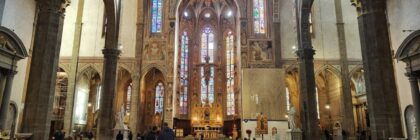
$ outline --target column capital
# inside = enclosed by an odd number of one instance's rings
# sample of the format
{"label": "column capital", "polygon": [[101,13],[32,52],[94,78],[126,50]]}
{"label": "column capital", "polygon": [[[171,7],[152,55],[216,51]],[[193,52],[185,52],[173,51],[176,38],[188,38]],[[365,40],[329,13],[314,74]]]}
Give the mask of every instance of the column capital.
{"label": "column capital", "polygon": [[102,51],[104,55],[105,58],[109,58],[112,57],[110,58],[114,57],[118,58],[121,53],[121,51],[115,48],[104,48]]}
{"label": "column capital", "polygon": [[313,57],[315,54],[315,50],[311,48],[301,48],[303,49],[298,49],[297,52],[296,52],[299,58],[299,59],[308,60],[312,60],[315,58]]}
{"label": "column capital", "polygon": [[417,79],[417,76],[420,76],[415,72],[406,72],[405,75],[406,76],[410,78],[408,79],[415,78]]}
{"label": "column capital", "polygon": [[36,0],[38,6],[40,10],[44,10],[58,13],[63,14],[65,11],[66,7],[70,5],[71,1],[72,0]]}
{"label": "column capital", "polygon": [[138,73],[134,74],[131,76],[132,80],[132,81],[136,81],[140,79],[140,74],[136,74]]}
{"label": "column capital", "polygon": [[9,73],[8,71],[7,76],[12,77],[16,75],[17,73],[17,71],[13,70],[9,70]]}
{"label": "column capital", "polygon": [[359,17],[360,16],[369,13],[379,11],[384,11],[386,8],[386,1],[384,0],[350,0],[352,6],[356,7],[356,9]]}

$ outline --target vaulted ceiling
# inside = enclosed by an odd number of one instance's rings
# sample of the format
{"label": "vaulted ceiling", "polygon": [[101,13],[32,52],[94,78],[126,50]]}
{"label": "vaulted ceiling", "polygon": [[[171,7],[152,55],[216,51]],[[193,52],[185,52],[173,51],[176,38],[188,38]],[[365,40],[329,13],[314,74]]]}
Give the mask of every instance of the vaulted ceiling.
{"label": "vaulted ceiling", "polygon": [[180,14],[181,14],[185,11],[189,11],[194,12],[194,16],[197,17],[204,11],[210,10],[218,15],[221,15],[222,12],[229,8],[234,11],[236,11],[236,4],[234,0],[183,0],[181,4],[179,10],[181,11]]}

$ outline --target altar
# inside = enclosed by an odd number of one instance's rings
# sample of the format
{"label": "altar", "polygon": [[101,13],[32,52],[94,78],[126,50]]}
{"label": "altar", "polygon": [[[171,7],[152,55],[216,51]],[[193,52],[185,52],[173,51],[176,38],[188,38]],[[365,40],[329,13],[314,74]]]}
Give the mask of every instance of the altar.
{"label": "altar", "polygon": [[222,116],[220,112],[221,108],[217,106],[219,105],[214,106],[206,99],[203,105],[199,106],[196,107],[196,113],[195,117],[193,117],[192,125],[193,133],[197,135],[195,136],[202,137],[205,139],[215,139],[219,138],[219,135],[222,134],[223,122]]}
{"label": "altar", "polygon": [[202,126],[200,127],[193,127],[193,130],[195,134],[199,137],[203,136],[204,139],[216,139],[218,138],[221,133],[222,135],[222,127],[214,126]]}

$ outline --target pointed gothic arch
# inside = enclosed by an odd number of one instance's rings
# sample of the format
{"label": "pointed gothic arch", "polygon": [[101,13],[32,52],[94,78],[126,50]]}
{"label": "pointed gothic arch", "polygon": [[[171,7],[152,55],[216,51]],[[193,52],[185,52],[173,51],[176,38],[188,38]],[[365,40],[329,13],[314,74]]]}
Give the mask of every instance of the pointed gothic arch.
{"label": "pointed gothic arch", "polygon": [[[146,71],[142,78],[141,83],[141,87],[140,96],[141,96],[139,112],[140,115],[139,128],[143,128],[140,130],[147,130],[146,128],[155,126],[160,127],[165,115],[169,115],[171,114],[166,114],[165,108],[169,103],[169,97],[167,93],[168,93],[166,86],[166,78],[163,72],[159,70],[160,69],[156,67],[152,67],[147,71]],[[163,93],[163,103],[158,105],[163,105],[163,109],[162,113],[157,114],[155,111],[156,109],[156,88],[159,83],[163,83],[162,84],[164,90]]]}
{"label": "pointed gothic arch", "polygon": [[[131,94],[136,94],[131,92],[132,84],[132,74],[126,69],[122,67],[120,67],[117,73],[117,90],[115,98],[115,105],[114,109],[116,110],[120,110],[123,105],[125,116],[128,118],[131,107]],[[130,121],[127,119],[123,120],[126,121]],[[129,122],[124,122],[127,123]]]}
{"label": "pointed gothic arch", "polygon": [[316,74],[316,89],[317,103],[318,115],[320,122],[320,129],[325,130],[331,131],[334,123],[338,122],[342,124],[344,120],[341,116],[342,116],[343,110],[341,109],[343,105],[342,99],[341,84],[341,79],[333,67],[326,65],[319,70]]}

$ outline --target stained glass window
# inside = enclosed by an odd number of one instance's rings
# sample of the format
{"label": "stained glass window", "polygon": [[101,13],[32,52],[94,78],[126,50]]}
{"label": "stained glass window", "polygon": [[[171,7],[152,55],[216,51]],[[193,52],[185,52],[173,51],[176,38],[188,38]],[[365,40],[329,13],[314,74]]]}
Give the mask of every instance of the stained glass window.
{"label": "stained glass window", "polygon": [[266,19],[265,0],[253,0],[253,9],[254,27],[254,32],[258,34],[264,34],[266,31]]}
{"label": "stained glass window", "polygon": [[230,31],[228,35],[226,38],[226,70],[227,84],[226,82],[227,90],[227,115],[234,115],[235,111],[235,106],[234,87],[234,40],[233,36]]}
{"label": "stained glass window", "polygon": [[100,85],[99,84],[96,88],[97,93],[96,94],[96,100],[95,107],[95,111],[98,110],[99,110],[100,106],[101,94],[102,86]]}
{"label": "stained glass window", "polygon": [[132,83],[131,82],[127,88],[127,93],[126,96],[127,94],[126,100],[126,104],[125,102],[126,108],[126,112],[130,112],[131,102],[132,87]]}
{"label": "stained glass window", "polygon": [[317,111],[317,116],[319,120],[320,118],[320,114],[319,101],[319,95],[317,87],[316,89],[316,97]]}
{"label": "stained glass window", "polygon": [[309,31],[313,38],[315,37],[314,34],[315,36],[314,32],[314,28],[313,25],[314,27],[312,17],[312,13],[310,13],[309,16]]}
{"label": "stained glass window", "polygon": [[163,100],[164,94],[164,90],[163,83],[158,83],[157,87],[156,85],[155,94],[155,113],[160,113],[160,115],[163,111],[164,105],[164,98]]}
{"label": "stained glass window", "polygon": [[180,59],[180,83],[181,87],[180,92],[180,113],[183,114],[187,114],[188,88],[188,60],[188,55],[189,49],[188,51],[189,42],[189,38],[187,32],[184,32],[181,38],[181,42]]}
{"label": "stained glass window", "polygon": [[[209,27],[205,27],[202,32],[201,41],[201,55],[200,53],[201,61],[203,64],[208,66],[203,66],[200,68],[201,80],[201,99],[204,104],[208,96],[208,100],[210,104],[214,102],[214,67],[210,65],[215,62],[214,61],[214,35],[212,29]],[[209,59],[208,64],[206,58],[208,58]]]}
{"label": "stained glass window", "polygon": [[205,27],[203,31],[201,41],[201,62],[204,63],[206,62],[205,57],[209,56],[207,57],[211,58],[209,59],[209,63],[213,63],[214,61],[214,35],[211,28],[209,27]]}
{"label": "stained glass window", "polygon": [[214,67],[210,67],[209,72],[210,72],[210,76],[208,80],[208,84],[206,81],[206,72],[204,67],[202,67],[200,68],[201,80],[201,100],[204,105],[208,95],[209,104],[214,102]]}
{"label": "stained glass window", "polygon": [[291,106],[290,97],[289,89],[287,87],[286,89],[286,107],[287,111],[289,111]]}
{"label": "stained glass window", "polygon": [[162,7],[163,3],[161,2],[164,0],[152,0],[152,9],[151,13],[152,19],[151,27],[152,33],[160,33],[162,30]]}

